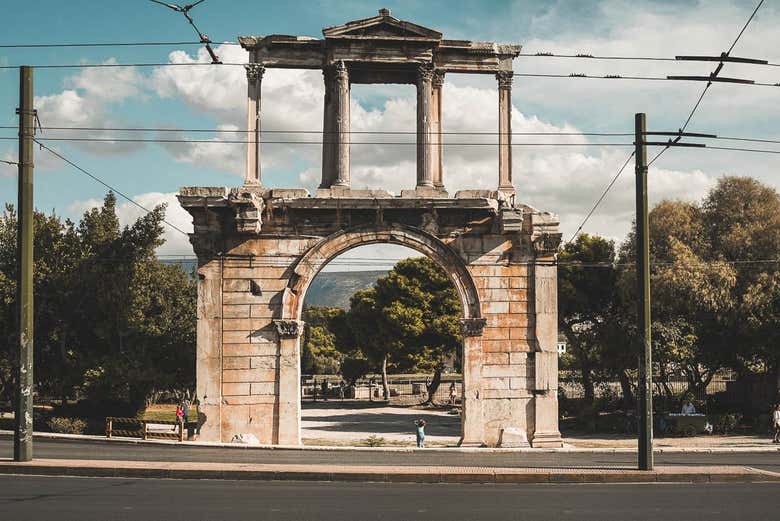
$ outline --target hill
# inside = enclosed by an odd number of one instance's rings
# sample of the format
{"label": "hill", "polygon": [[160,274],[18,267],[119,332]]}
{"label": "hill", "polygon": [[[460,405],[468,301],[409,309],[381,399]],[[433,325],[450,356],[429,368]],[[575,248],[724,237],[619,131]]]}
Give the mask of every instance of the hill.
{"label": "hill", "polygon": [[350,297],[357,291],[370,288],[377,279],[387,274],[388,270],[379,271],[322,272],[318,274],[311,284],[305,296],[305,306],[332,306],[348,309]]}

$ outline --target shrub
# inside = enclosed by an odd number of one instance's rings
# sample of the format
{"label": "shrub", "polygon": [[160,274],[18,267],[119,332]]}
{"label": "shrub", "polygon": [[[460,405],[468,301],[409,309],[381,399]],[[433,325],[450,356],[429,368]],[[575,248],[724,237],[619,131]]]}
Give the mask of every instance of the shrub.
{"label": "shrub", "polygon": [[738,426],[742,419],[742,415],[737,413],[727,413],[725,414],[717,415],[713,418],[714,430],[719,433],[723,434],[727,434],[733,431]]}
{"label": "shrub", "polygon": [[79,418],[57,417],[52,417],[46,422],[51,431],[56,433],[73,434],[82,434],[86,431],[87,424],[85,421]]}
{"label": "shrub", "polygon": [[386,445],[386,441],[383,437],[379,437],[375,435],[370,435],[366,440],[366,445],[370,447],[377,447]]}

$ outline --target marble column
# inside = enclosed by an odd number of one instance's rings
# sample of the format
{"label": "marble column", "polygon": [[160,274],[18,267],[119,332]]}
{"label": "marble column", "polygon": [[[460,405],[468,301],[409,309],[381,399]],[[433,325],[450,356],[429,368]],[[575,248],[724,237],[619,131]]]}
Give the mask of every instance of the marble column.
{"label": "marble column", "polygon": [[336,141],[334,150],[335,176],[332,186],[349,187],[350,183],[350,91],[349,73],[344,61],[339,61],[335,66],[334,72],[335,124],[336,131],[334,137]]}
{"label": "marble column", "polygon": [[432,83],[432,130],[434,142],[432,146],[433,164],[433,181],[434,187],[440,190],[444,190],[443,175],[443,147],[442,124],[442,90],[445,72],[436,69],[433,74]]}
{"label": "marble column", "polygon": [[512,107],[511,96],[513,76],[513,71],[500,71],[496,75],[498,81],[499,103],[499,181],[498,190],[511,197],[515,196],[515,189],[513,184],[512,173],[511,118]]}
{"label": "marble column", "polygon": [[419,66],[417,74],[417,188],[433,188],[433,157],[431,144],[432,130],[432,85],[433,67],[429,64],[424,64]]}
{"label": "marble column", "polygon": [[487,319],[481,318],[461,319],[461,327],[463,339],[463,357],[462,361],[463,377],[462,407],[461,438],[458,446],[469,447],[479,447],[485,445],[485,429],[481,397],[482,375],[482,334]]}
{"label": "marble column", "polygon": [[265,67],[259,63],[250,63],[245,66],[248,84],[247,111],[247,152],[246,167],[244,185],[261,185],[260,144],[260,135],[261,91],[261,84],[263,75],[265,71]]}
{"label": "marble column", "polygon": [[276,443],[280,445],[301,445],[300,418],[300,338],[303,331],[304,323],[296,320],[274,320],[279,340],[278,411],[278,421]]}
{"label": "marble column", "polygon": [[335,180],[335,165],[334,160],[336,152],[337,130],[336,126],[335,105],[335,72],[333,66],[327,66],[323,69],[324,91],[324,101],[322,147],[322,172],[320,188],[329,188]]}

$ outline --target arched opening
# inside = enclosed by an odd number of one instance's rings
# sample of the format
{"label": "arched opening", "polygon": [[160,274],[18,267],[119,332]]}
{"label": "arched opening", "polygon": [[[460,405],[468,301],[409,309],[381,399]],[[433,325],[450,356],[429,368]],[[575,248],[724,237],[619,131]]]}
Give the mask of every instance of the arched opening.
{"label": "arched opening", "polygon": [[[337,233],[319,242],[306,253],[298,263],[283,298],[283,315],[286,320],[304,320],[307,296],[317,275],[333,261],[349,266],[350,262],[336,260],[345,253],[355,249],[351,256],[353,265],[361,257],[358,248],[368,245],[384,244],[405,247],[408,255],[417,253],[417,261],[402,261],[408,271],[427,264],[419,258],[421,253],[446,278],[445,285],[450,288],[458,308],[457,319],[448,323],[457,329],[458,346],[449,366],[462,372],[441,380],[444,367],[438,372],[439,382],[433,380],[414,382],[409,377],[403,390],[400,382],[387,381],[381,390],[374,379],[347,381],[340,366],[338,375],[320,377],[315,387],[314,378],[302,378],[301,369],[310,367],[309,360],[300,361],[302,356],[309,356],[306,336],[289,339],[299,357],[297,366],[300,385],[298,396],[305,402],[314,403],[314,388],[319,394],[321,405],[308,407],[302,421],[300,404],[285,403],[290,415],[295,408],[299,438],[314,444],[323,443],[323,432],[336,435],[324,436],[329,443],[358,444],[412,442],[414,430],[413,419],[421,413],[410,408],[393,410],[391,396],[402,405],[402,393],[408,393],[410,404],[415,401],[415,392],[419,398],[418,404],[426,402],[430,391],[435,392],[434,401],[440,400],[453,406],[443,414],[445,420],[438,421],[442,428],[429,427],[429,434],[434,434],[439,445],[468,444],[482,445],[483,431],[479,398],[481,340],[473,324],[482,325],[477,290],[461,258],[437,238],[418,229],[398,225],[387,229],[354,229]],[[343,394],[345,400],[349,399],[353,409],[358,409],[367,401],[370,405],[375,399],[391,409],[374,411],[373,415],[394,411],[397,417],[385,418],[379,422],[371,421],[371,417],[344,411],[340,401]],[[387,346],[372,346],[379,348],[367,352],[376,354],[390,351]],[[450,410],[458,411],[459,421],[445,416]],[[326,318],[315,313],[308,316],[321,322]],[[353,434],[339,436],[339,431],[346,428]],[[331,402],[324,406],[323,392]],[[374,357],[372,368],[376,369],[378,360]],[[361,318],[358,309],[353,317]],[[325,416],[331,420],[317,420]],[[388,356],[382,361],[387,366]]]}

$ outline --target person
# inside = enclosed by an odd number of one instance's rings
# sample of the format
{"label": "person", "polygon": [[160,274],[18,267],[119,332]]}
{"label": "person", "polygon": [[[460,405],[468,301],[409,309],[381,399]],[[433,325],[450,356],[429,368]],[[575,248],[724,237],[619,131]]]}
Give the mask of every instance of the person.
{"label": "person", "polygon": [[780,443],[780,404],[776,404],[772,416],[774,432],[773,443]]}
{"label": "person", "polygon": [[455,405],[456,401],[456,386],[455,382],[452,382],[449,388],[449,397],[450,405]]}
{"label": "person", "polygon": [[175,412],[177,424],[171,429],[175,431],[178,424],[182,422],[183,418],[183,412],[182,405],[178,404]]}
{"label": "person", "polygon": [[696,410],[690,399],[687,399],[684,403],[681,410],[681,414],[687,415],[696,414]]}
{"label": "person", "polygon": [[182,406],[183,417],[183,421],[185,425],[188,423],[189,419],[189,411],[190,407],[188,401],[185,400]]}
{"label": "person", "polygon": [[418,448],[424,448],[425,434],[424,429],[427,422],[423,419],[414,420],[414,424],[416,425],[416,439]]}

